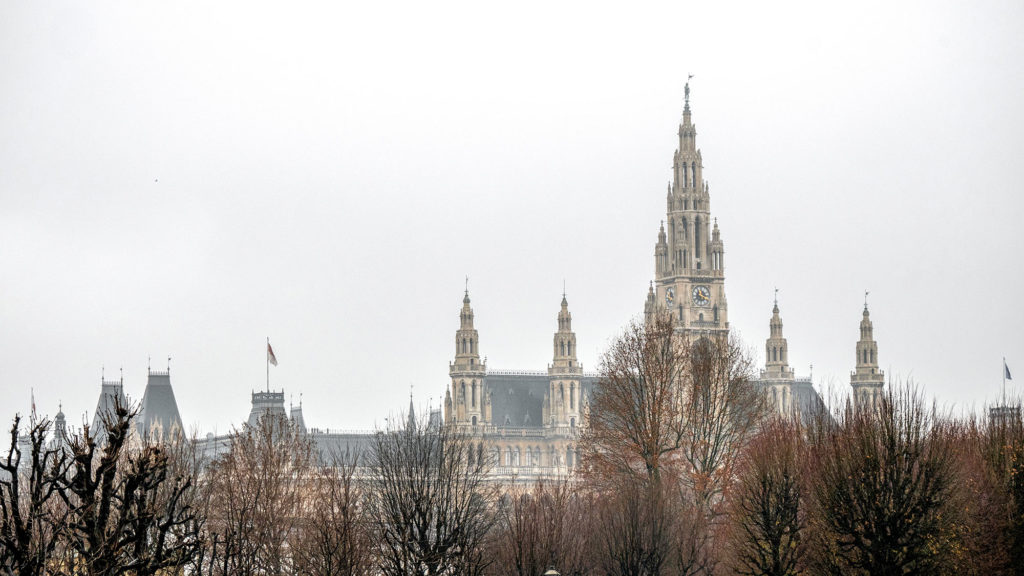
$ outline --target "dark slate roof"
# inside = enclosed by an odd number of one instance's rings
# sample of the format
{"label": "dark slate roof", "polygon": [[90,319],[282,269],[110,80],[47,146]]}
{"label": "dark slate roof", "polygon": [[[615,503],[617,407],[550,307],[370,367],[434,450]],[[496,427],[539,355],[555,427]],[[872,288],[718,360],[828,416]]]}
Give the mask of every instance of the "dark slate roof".
{"label": "dark slate roof", "polygon": [[338,459],[349,461],[357,456],[360,465],[366,465],[368,456],[371,450],[375,432],[331,432],[321,433],[314,431],[310,436],[322,462],[329,463]]}
{"label": "dark slate roof", "polygon": [[147,436],[152,432],[156,434],[158,439],[167,437],[174,430],[183,431],[182,423],[168,372],[150,372],[142,401],[141,409],[137,421],[137,425],[140,435]]}
{"label": "dark slate roof", "polygon": [[[491,393],[491,423],[496,426],[535,427],[539,428],[543,426],[543,401],[549,386],[550,378],[547,372],[535,371],[493,371],[487,373],[484,381],[486,389]],[[594,383],[598,380],[598,376],[586,373],[581,379],[584,396],[589,396]]]}
{"label": "dark slate roof", "polygon": [[91,432],[94,438],[100,439],[105,438],[106,434],[105,428],[103,422],[103,417],[113,417],[113,411],[115,403],[115,399],[119,400],[123,406],[127,406],[127,400],[123,391],[123,383],[119,381],[102,381],[101,391],[94,414],[93,422]]}

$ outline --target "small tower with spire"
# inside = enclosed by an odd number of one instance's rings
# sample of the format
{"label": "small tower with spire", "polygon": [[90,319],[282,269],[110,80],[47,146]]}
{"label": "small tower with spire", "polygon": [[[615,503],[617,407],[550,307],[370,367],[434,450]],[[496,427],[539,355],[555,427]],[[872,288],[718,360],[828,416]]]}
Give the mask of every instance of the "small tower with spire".
{"label": "small tower with spire", "polygon": [[768,396],[781,415],[790,415],[794,410],[793,385],[795,378],[795,372],[788,364],[788,343],[783,334],[783,327],[778,304],[778,292],[776,288],[774,302],[770,324],[770,334],[765,345],[766,357],[765,368],[761,373],[761,380],[766,384]]}
{"label": "small tower with spire", "polygon": [[856,345],[856,369],[851,374],[851,385],[853,389],[854,403],[857,409],[877,409],[883,392],[884,382],[884,373],[879,368],[877,356],[878,350],[877,342],[873,339],[873,325],[871,321],[867,300],[868,292],[865,290],[865,299],[860,328],[860,338]]}
{"label": "small tower with spire", "polygon": [[474,314],[470,304],[467,285],[460,314],[460,326],[455,335],[455,360],[450,366],[451,388],[446,392],[445,407],[445,420],[449,423],[474,426],[489,423],[490,417],[484,387],[484,378],[486,374],[486,366],[480,361],[478,332],[474,327]]}
{"label": "small tower with spire", "polygon": [[560,427],[564,426],[575,427],[580,423],[580,405],[582,368],[577,359],[576,336],[572,329],[571,323],[572,319],[564,291],[560,310],[557,317],[558,328],[553,337],[553,362],[548,366],[549,388],[545,396],[543,416],[546,426]]}

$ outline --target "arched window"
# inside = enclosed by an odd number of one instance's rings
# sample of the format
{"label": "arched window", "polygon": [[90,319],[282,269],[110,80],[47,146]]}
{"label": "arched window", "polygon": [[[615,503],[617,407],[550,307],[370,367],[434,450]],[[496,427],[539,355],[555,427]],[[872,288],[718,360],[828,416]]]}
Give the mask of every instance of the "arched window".
{"label": "arched window", "polygon": [[566,351],[565,342],[561,340],[560,345],[561,355],[564,356],[566,355]]}
{"label": "arched window", "polygon": [[521,458],[521,452],[519,447],[516,447],[513,453],[513,465],[516,466],[520,466]]}
{"label": "arched window", "polygon": [[474,416],[472,418],[472,425],[475,426],[477,425],[477,418],[478,417]]}
{"label": "arched window", "polygon": [[469,341],[469,351],[470,353],[474,353],[474,342],[472,338],[470,338]]}
{"label": "arched window", "polygon": [[506,447],[505,458],[505,466],[513,466],[513,455],[511,447]]}
{"label": "arched window", "polygon": [[572,343],[570,340],[567,344],[567,354],[571,356],[572,354]]}
{"label": "arched window", "polygon": [[777,355],[777,349],[778,348],[774,347],[772,349],[772,360],[773,362],[778,360]]}
{"label": "arched window", "polygon": [[474,380],[471,386],[471,393],[472,399],[471,406],[476,408],[477,400],[477,385]]}
{"label": "arched window", "polygon": [[682,179],[684,184],[684,188],[687,185],[688,181],[688,167],[685,162],[682,165],[683,170]]}
{"label": "arched window", "polygon": [[461,382],[460,400],[463,402],[466,396],[466,385],[464,381]]}
{"label": "arched window", "polygon": [[574,383],[570,383],[570,409],[575,409],[575,385]]}
{"label": "arched window", "polygon": [[871,362],[874,363],[875,361],[875,351],[873,350],[872,349],[870,353],[871,357]]}
{"label": "arched window", "polygon": [[570,426],[571,428],[575,428],[575,425],[576,421],[574,417],[570,419]]}
{"label": "arched window", "polygon": [[691,162],[691,171],[692,185],[695,189],[697,185],[696,168],[695,162]]}
{"label": "arched window", "polygon": [[463,338],[462,341],[462,353],[466,353],[467,351],[467,342],[465,338]]}
{"label": "arched window", "polygon": [[565,390],[564,383],[561,383],[559,387],[559,399],[564,402],[565,396]]}

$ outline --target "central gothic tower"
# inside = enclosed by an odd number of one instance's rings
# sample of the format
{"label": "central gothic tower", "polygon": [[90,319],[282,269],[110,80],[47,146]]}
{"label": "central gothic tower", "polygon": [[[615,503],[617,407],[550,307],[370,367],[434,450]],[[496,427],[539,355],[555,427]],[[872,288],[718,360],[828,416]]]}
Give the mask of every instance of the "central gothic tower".
{"label": "central gothic tower", "polygon": [[724,337],[728,333],[727,306],[724,288],[724,250],[717,223],[711,220],[709,188],[704,178],[701,152],[696,146],[696,129],[692,122],[689,101],[689,83],[685,87],[685,99],[683,115],[678,131],[679,142],[673,158],[673,178],[668,187],[666,220],[661,224],[655,249],[655,280],[649,291],[644,313],[649,320],[656,311],[668,311],[677,323],[679,329],[694,336],[704,334]]}

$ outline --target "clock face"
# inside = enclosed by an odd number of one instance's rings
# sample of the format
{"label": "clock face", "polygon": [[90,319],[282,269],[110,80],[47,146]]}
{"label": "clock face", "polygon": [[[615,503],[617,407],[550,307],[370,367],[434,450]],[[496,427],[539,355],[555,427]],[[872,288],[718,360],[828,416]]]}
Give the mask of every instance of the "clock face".
{"label": "clock face", "polygon": [[665,299],[666,307],[670,309],[673,307],[674,303],[675,294],[673,289],[675,288],[669,287],[665,294]]}
{"label": "clock face", "polygon": [[700,306],[707,306],[710,302],[710,289],[706,286],[695,286],[692,290],[692,298],[695,305]]}

